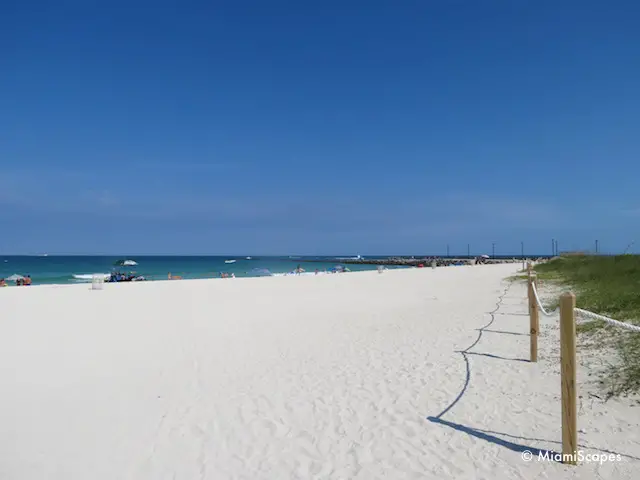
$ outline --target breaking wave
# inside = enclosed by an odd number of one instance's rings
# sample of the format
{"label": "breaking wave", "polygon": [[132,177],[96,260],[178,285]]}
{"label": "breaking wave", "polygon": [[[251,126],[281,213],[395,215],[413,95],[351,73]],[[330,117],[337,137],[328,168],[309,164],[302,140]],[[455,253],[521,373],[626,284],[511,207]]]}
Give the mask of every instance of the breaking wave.
{"label": "breaking wave", "polygon": [[[93,274],[72,274],[73,278],[77,280],[81,280],[90,281],[93,279]],[[104,273],[96,275],[103,275],[105,279],[109,279],[110,275],[109,273]]]}

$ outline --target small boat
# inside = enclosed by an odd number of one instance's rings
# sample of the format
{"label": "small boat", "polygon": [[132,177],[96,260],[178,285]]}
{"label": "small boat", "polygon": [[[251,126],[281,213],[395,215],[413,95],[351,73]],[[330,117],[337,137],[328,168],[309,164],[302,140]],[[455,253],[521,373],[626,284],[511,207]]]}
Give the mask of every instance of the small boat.
{"label": "small boat", "polygon": [[253,258],[249,256],[246,257],[247,260],[251,260]]}
{"label": "small boat", "polygon": [[236,262],[235,258],[234,260],[225,260],[225,264],[231,264]]}
{"label": "small boat", "polygon": [[138,265],[138,263],[132,260],[128,260],[127,259],[123,260],[120,260],[116,261],[114,265],[117,266],[134,266]]}

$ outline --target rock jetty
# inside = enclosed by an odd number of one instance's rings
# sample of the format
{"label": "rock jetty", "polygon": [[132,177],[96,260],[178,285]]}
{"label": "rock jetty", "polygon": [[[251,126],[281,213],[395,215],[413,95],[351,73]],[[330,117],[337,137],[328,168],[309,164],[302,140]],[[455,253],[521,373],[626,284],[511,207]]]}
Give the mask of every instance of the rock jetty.
{"label": "rock jetty", "polygon": [[[342,264],[388,265],[401,266],[416,266],[431,267],[435,261],[435,266],[467,265],[488,264],[521,263],[524,259],[515,257],[511,258],[487,258],[481,257],[467,258],[457,258],[425,257],[419,258],[411,257],[391,257],[383,259],[368,259],[364,258],[358,259],[336,259],[335,261]],[[539,262],[542,258],[525,258],[524,261],[530,261]],[[327,262],[327,258],[320,260],[305,260],[308,261]]]}

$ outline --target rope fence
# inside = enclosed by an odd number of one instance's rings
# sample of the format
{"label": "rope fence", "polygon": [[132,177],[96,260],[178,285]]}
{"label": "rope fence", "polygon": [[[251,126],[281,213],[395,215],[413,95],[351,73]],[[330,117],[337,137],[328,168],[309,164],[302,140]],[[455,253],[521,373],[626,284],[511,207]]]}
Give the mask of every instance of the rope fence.
{"label": "rope fence", "polygon": [[576,307],[576,299],[575,294],[569,292],[561,294],[558,308],[550,312],[545,310],[540,299],[536,286],[536,276],[532,269],[532,265],[530,262],[527,267],[528,273],[528,298],[530,322],[530,346],[531,362],[537,362],[539,323],[539,311],[546,316],[554,316],[559,310],[560,318],[560,345],[562,424],[562,455],[563,463],[577,464],[577,450],[578,446],[577,437],[576,350],[576,316],[590,319],[603,321],[613,326],[640,333],[640,327],[632,324],[613,319],[609,317]]}
{"label": "rope fence", "polygon": [[629,323],[616,320],[603,315],[598,314],[585,310],[578,308],[574,308],[575,313],[585,318],[588,318],[594,320],[600,320],[614,326],[624,328],[636,332],[640,332],[640,326],[634,325]]}
{"label": "rope fence", "polygon": [[545,316],[552,316],[556,314],[558,310],[558,308],[552,311],[548,312],[547,312],[543,306],[538,294],[536,284],[535,277],[534,275],[532,284],[533,286],[533,293],[534,293],[538,308]]}
{"label": "rope fence", "polygon": [[[634,325],[629,323],[616,320],[609,317],[576,307],[575,309],[575,313],[580,316],[587,319],[603,321],[614,326],[623,328],[637,332],[640,332],[640,326]],[[535,274],[532,274],[533,281],[532,284],[533,291],[539,311],[546,316],[553,316],[557,314],[559,310],[559,307],[551,311],[546,311],[539,296],[537,289],[535,278]]]}

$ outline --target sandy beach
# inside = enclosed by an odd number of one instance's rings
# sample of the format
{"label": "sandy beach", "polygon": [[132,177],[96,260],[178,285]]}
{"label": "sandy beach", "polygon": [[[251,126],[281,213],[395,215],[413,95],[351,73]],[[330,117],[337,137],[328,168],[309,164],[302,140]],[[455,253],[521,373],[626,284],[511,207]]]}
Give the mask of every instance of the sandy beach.
{"label": "sandy beach", "polygon": [[[619,461],[585,462],[575,467],[537,459],[538,451],[561,450],[557,317],[541,317],[540,362],[528,363],[529,348],[526,286],[505,279],[518,271],[519,264],[353,273],[318,276],[172,281],[105,285],[102,291],[92,291],[89,285],[47,286],[0,289],[0,426],[0,478],[9,480],[220,479],[425,479],[637,478],[640,467],[639,407],[630,399],[603,401],[585,394],[579,401],[579,443],[586,453],[621,455]],[[578,382],[586,381],[589,372],[581,365]],[[523,461],[523,451],[533,452],[533,461]]]}

